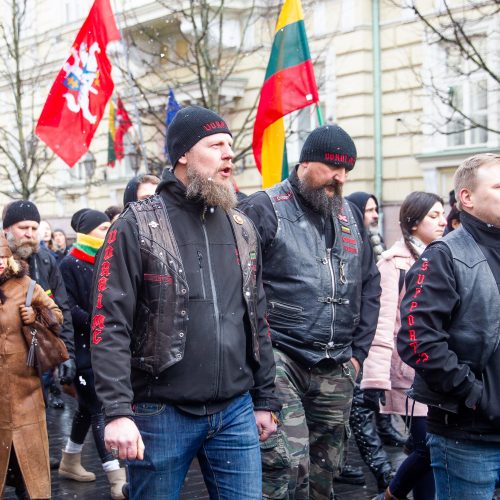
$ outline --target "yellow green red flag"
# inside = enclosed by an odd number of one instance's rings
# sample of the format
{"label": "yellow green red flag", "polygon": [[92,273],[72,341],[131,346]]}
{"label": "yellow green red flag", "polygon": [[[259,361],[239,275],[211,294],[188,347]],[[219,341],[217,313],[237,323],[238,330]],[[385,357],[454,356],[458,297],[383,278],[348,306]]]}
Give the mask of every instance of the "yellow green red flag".
{"label": "yellow green red flag", "polygon": [[108,166],[114,167],[116,162],[115,145],[116,128],[115,123],[115,107],[113,103],[112,99],[110,99],[109,104],[109,116],[108,123],[109,127],[108,136],[108,163],[107,161]]}
{"label": "yellow green red flag", "polygon": [[279,182],[288,175],[286,155],[284,116],[292,112],[303,108],[319,101],[317,86],[307,40],[302,8],[300,0],[285,0],[276,26],[274,40],[257,111],[253,134],[253,151],[257,166],[262,175],[262,187],[267,188]]}

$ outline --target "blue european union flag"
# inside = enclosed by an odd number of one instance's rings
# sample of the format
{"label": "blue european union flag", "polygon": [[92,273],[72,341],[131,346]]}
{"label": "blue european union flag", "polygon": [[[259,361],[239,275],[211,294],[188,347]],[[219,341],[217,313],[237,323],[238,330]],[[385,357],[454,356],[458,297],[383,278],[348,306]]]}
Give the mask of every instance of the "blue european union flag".
{"label": "blue european union flag", "polygon": [[[165,122],[166,130],[170,124],[173,120],[176,114],[182,107],[178,103],[175,98],[174,93],[171,87],[169,87],[169,93],[167,105],[166,110]],[[165,137],[165,145],[164,149],[165,155],[168,159],[168,152],[167,148],[166,135]]]}

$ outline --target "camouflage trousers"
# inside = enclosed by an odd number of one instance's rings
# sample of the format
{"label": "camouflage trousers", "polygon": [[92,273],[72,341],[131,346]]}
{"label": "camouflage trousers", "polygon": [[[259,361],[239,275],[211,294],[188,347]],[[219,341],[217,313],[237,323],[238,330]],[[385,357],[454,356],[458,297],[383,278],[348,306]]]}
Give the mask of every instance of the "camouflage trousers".
{"label": "camouflage trousers", "polygon": [[305,368],[280,351],[274,348],[274,354],[276,365],[276,390],[283,404],[278,432],[261,444],[261,452],[263,468],[263,498],[282,499],[316,499],[329,500],[333,487],[333,477],[340,470],[346,439],[349,433],[349,417],[352,399],[355,375],[355,369],[351,362],[337,366],[330,360],[324,360],[311,369]]}

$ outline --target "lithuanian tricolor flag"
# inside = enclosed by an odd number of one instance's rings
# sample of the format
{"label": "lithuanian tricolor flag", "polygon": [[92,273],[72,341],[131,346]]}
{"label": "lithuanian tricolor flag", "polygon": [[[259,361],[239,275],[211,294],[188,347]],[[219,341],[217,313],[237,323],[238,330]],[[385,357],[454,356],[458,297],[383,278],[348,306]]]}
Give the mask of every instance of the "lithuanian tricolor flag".
{"label": "lithuanian tricolor flag", "polygon": [[113,103],[112,99],[110,99],[109,104],[109,120],[108,125],[109,123],[108,140],[108,158],[107,165],[113,167],[115,166],[116,159],[115,148],[115,137],[116,133],[115,118],[115,107]]}
{"label": "lithuanian tricolor flag", "polygon": [[275,36],[263,87],[261,93],[253,134],[253,151],[257,166],[262,175],[262,187],[267,188],[279,182],[288,175],[286,155],[284,116],[294,111],[318,102],[318,92],[308,45],[300,0],[285,0],[275,31]]}

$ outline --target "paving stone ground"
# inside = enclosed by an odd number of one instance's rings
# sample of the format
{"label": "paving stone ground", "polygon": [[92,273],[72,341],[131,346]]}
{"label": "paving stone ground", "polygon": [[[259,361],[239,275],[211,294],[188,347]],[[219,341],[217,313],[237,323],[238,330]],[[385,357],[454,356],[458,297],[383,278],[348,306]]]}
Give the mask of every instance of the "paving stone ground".
{"label": "paving stone ground", "polygon": [[[96,482],[86,483],[80,483],[73,481],[59,478],[56,470],[52,472],[52,499],[58,499],[97,500],[110,498],[108,483],[100,465],[99,459],[90,433],[89,431],[82,455],[82,461],[86,468],[94,472],[97,477]],[[71,422],[75,407],[75,401],[68,396],[63,395],[65,406],[64,410],[49,408],[47,414],[51,457],[60,458],[60,451],[64,445],[70,432]],[[375,480],[360,458],[354,443],[351,443],[349,463],[356,466],[363,466],[365,472],[366,486],[357,486],[335,483],[335,492],[339,500],[365,500],[372,499],[377,493]],[[186,478],[180,500],[209,499],[197,462],[193,464]],[[405,457],[398,448],[387,448],[394,466],[398,465]],[[6,488],[4,500],[12,500],[16,498],[13,489]]]}

